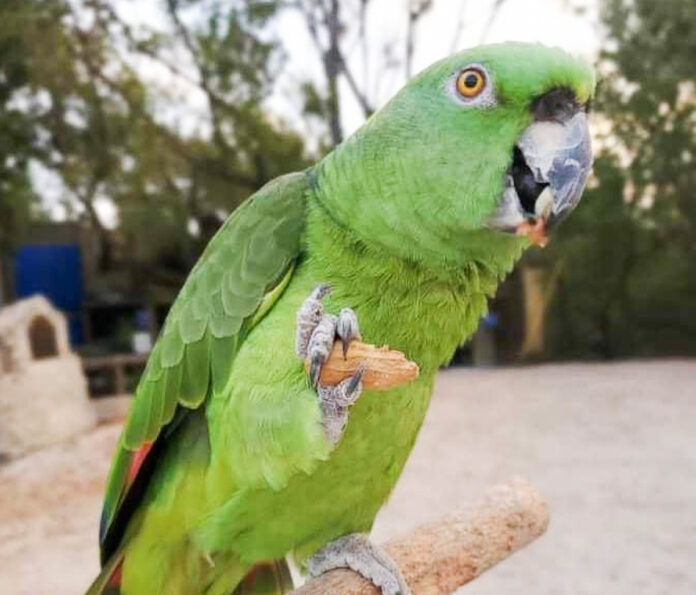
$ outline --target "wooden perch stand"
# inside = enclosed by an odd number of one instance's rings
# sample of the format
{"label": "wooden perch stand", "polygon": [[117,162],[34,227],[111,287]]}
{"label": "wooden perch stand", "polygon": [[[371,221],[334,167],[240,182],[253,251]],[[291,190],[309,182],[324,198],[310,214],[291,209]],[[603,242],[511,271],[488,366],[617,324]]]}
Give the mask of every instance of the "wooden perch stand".
{"label": "wooden perch stand", "polygon": [[[365,366],[365,372],[363,378],[363,387],[367,390],[387,390],[393,387],[412,381],[418,377],[419,369],[416,363],[407,359],[403,353],[395,350],[390,350],[387,346],[379,347],[358,341],[351,342],[344,359],[341,342],[336,341],[328,358],[322,367],[319,379],[319,384],[332,386],[355,374],[361,364]],[[309,371],[309,359],[305,367]]]}
{"label": "wooden perch stand", "polygon": [[[405,536],[389,541],[384,548],[400,568],[414,595],[437,595],[451,593],[543,534],[548,524],[548,506],[537,489],[525,481],[518,479],[490,489],[482,501],[432,523],[421,526]],[[293,595],[378,595],[379,591],[369,582],[348,569],[337,569],[322,575],[293,591]]]}

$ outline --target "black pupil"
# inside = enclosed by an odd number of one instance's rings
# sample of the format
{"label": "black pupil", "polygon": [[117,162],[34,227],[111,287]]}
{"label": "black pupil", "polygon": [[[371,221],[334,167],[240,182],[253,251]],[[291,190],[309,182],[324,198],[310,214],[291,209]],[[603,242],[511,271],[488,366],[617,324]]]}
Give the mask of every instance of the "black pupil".
{"label": "black pupil", "polygon": [[467,75],[464,82],[466,87],[469,88],[475,88],[478,82],[478,76],[475,74],[470,74],[468,75]]}

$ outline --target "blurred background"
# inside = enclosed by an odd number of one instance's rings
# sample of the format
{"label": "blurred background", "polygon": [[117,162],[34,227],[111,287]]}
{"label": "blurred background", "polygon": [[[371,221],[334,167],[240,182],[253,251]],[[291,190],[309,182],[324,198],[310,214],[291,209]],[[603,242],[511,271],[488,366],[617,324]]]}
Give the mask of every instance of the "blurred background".
{"label": "blurred background", "polygon": [[[413,73],[453,51],[482,43],[517,39],[561,46],[595,64],[600,78],[590,120],[597,160],[583,202],[546,249],[531,249],[500,289],[473,341],[461,349],[440,382],[422,439],[379,529],[386,536],[410,520],[444,512],[466,495],[510,473],[523,472],[541,484],[571,517],[583,503],[601,513],[550,540],[542,579],[528,579],[540,565],[531,548],[525,564],[464,592],[633,593],[651,583],[657,592],[696,592],[694,572],[678,563],[696,554],[696,512],[687,495],[696,491],[684,478],[695,474],[696,365],[696,283],[696,1],[683,0],[1,0],[0,5],[0,461],[0,543],[0,583],[9,580],[10,592],[73,592],[85,587],[96,566],[96,517],[106,466],[129,398],[169,308],[194,262],[222,222],[247,196],[278,175],[303,168],[321,158],[388,100]],[[480,449],[479,473],[451,469],[425,483],[442,486],[437,495],[417,491],[433,466],[417,462]],[[648,507],[625,519],[626,541],[598,546],[600,527],[618,516],[632,498]],[[660,555],[673,561],[637,582],[635,561]],[[653,532],[675,537],[667,546],[631,530],[664,513]],[[587,548],[594,548],[597,582],[580,572]],[[598,475],[609,479],[584,500],[576,498]],[[548,443],[560,428],[571,437],[564,443]],[[573,482],[570,474],[586,464],[587,478]],[[458,412],[463,416],[456,428],[444,423]],[[668,476],[681,483],[673,491],[665,487]],[[640,539],[647,549],[621,549]],[[62,543],[60,556],[43,542]],[[577,567],[565,568],[561,562],[575,556]],[[37,573],[36,565],[56,572]]]}

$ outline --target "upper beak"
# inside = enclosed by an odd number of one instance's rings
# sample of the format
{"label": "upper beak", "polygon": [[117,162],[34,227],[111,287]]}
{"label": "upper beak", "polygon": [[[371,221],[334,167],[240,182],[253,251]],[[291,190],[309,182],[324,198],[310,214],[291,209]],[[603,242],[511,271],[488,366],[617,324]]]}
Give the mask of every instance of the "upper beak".
{"label": "upper beak", "polygon": [[553,121],[544,121],[536,122],[527,128],[518,140],[518,145],[537,182],[548,184],[548,188],[544,190],[535,203],[535,216],[545,218],[547,228],[555,225],[567,216],[579,202],[592,165],[592,155],[589,130],[586,113],[579,111],[565,122]]}
{"label": "upper beak", "polygon": [[578,110],[564,118],[536,121],[527,128],[518,139],[513,156],[513,163],[507,173],[504,194],[497,211],[488,221],[489,227],[513,231],[528,238],[532,243],[544,246],[547,241],[547,230],[556,225],[570,213],[580,200],[592,163],[592,156],[589,131],[586,114]]}

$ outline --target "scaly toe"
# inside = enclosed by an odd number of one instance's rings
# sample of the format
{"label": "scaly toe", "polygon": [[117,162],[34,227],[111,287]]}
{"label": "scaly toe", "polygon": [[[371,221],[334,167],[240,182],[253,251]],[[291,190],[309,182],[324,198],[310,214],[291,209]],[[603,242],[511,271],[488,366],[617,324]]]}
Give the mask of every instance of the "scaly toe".
{"label": "scaly toe", "polygon": [[321,319],[314,329],[309,340],[308,353],[310,360],[310,379],[311,385],[315,388],[317,387],[322,365],[328,358],[334,343],[336,333],[337,317],[330,314],[324,314]]}
{"label": "scaly toe", "polygon": [[323,308],[322,299],[330,293],[330,288],[327,284],[322,284],[317,286],[305,300],[297,311],[296,320],[296,341],[295,348],[296,354],[299,358],[304,359],[308,356],[309,343],[312,335],[316,327],[322,319],[323,315]]}

